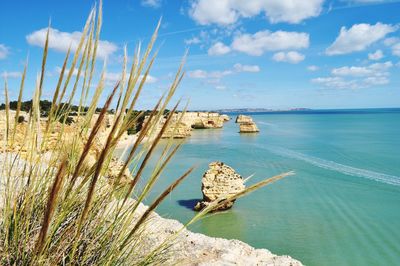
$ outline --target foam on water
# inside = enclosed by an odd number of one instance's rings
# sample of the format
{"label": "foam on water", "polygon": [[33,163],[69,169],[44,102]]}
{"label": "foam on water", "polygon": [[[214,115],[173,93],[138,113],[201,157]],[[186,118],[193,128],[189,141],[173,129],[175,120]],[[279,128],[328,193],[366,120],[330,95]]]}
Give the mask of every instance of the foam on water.
{"label": "foam on water", "polygon": [[339,172],[347,175],[361,177],[392,185],[400,186],[400,177],[372,171],[364,169],[354,167],[319,158],[308,155],[291,150],[279,147],[270,147],[266,149],[273,153],[281,156],[299,160],[303,161],[318,167],[330,170]]}

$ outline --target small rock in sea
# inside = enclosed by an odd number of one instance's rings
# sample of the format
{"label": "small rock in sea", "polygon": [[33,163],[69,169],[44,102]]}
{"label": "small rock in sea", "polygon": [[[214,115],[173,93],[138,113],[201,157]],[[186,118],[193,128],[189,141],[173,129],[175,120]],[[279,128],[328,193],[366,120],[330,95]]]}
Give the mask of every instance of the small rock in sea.
{"label": "small rock in sea", "polygon": [[[204,174],[202,178],[202,186],[203,200],[199,202],[195,205],[194,210],[199,211],[203,209],[209,205],[213,201],[217,200],[221,201],[242,191],[245,189],[244,180],[240,175],[236,173],[234,169],[227,165],[222,162],[213,162],[209,164],[209,168]],[[212,211],[220,211],[228,209],[232,207],[234,203],[234,200],[219,207]]]}
{"label": "small rock in sea", "polygon": [[259,131],[259,130],[256,124],[253,120],[252,117],[244,115],[238,115],[236,119],[236,123],[239,123],[239,132],[242,133],[258,133]]}
{"label": "small rock in sea", "polygon": [[240,129],[239,133],[258,133],[259,131],[259,130],[257,126],[254,122],[248,122],[244,123],[241,123],[239,127]]}
{"label": "small rock in sea", "polygon": [[248,123],[253,122],[252,118],[250,116],[242,115],[238,115],[236,119],[235,123]]}

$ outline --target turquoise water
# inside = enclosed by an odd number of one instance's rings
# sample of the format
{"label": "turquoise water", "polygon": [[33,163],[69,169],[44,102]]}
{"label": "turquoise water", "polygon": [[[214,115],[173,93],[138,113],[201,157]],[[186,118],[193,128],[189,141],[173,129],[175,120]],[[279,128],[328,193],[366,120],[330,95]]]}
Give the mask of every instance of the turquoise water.
{"label": "turquoise water", "polygon": [[194,173],[156,210],[163,216],[177,219],[183,222],[188,221],[194,214],[191,208],[196,200],[201,198],[201,178],[210,161],[220,160],[231,166],[244,177],[255,174],[249,182],[253,183],[267,177],[293,169],[297,175],[288,177],[237,201],[233,209],[216,215],[210,215],[193,226],[191,230],[212,236],[239,239],[259,248],[266,248],[277,254],[287,254],[302,261],[305,265],[400,265],[400,112],[361,112],[345,112],[261,114],[252,116],[262,132],[256,135],[242,135],[238,133],[238,125],[232,121],[227,123],[223,129],[207,130],[196,130],[183,146],[155,188],[153,196],[192,165],[197,167]]}

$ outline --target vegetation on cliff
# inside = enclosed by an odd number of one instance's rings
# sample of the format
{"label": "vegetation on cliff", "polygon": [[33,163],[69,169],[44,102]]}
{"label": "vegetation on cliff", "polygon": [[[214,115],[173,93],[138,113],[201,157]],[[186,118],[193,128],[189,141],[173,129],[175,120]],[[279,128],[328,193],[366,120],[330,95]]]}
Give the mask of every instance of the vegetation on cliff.
{"label": "vegetation on cliff", "polygon": [[[46,64],[49,44],[48,31],[44,49],[41,69],[30,104],[22,102],[27,65],[22,76],[20,89],[14,112],[11,112],[7,83],[5,83],[5,123],[1,129],[0,216],[0,265],[127,265],[161,263],[165,260],[168,241],[156,246],[146,246],[147,229],[152,220],[148,219],[153,210],[191,173],[192,169],[182,171],[182,175],[169,185],[144,212],[136,212],[142,201],[149,193],[182,143],[169,141],[162,147],[160,154],[154,153],[179,104],[175,104],[169,113],[167,107],[184,74],[182,63],[170,87],[149,113],[148,122],[143,125],[137,138],[122,161],[118,175],[109,181],[104,177],[112,164],[114,151],[122,135],[146,114],[134,111],[139,97],[156,57],[151,51],[157,36],[159,23],[144,53],[138,45],[129,69],[126,48],[122,68],[122,78],[112,89],[102,107],[98,109],[100,96],[105,93],[104,69],[95,85],[96,57],[102,20],[102,9],[101,4],[92,10],[86,22],[76,52],[67,52],[51,102],[41,101],[45,79]],[[194,223],[208,212],[256,189],[284,177],[284,174],[260,182],[234,195],[216,200],[186,224]],[[145,136],[155,130],[156,124],[165,115],[166,121],[154,139],[144,141]],[[144,186],[137,186],[146,168],[151,171]],[[76,112],[76,123],[67,126],[66,121],[72,112]],[[26,123],[18,123],[23,109],[29,112]],[[149,169],[148,161],[154,156],[158,156],[156,165]],[[89,89],[95,87],[94,95],[90,100],[87,96]],[[110,110],[114,113],[113,121],[105,121]],[[131,169],[131,179],[126,180],[126,169]],[[95,153],[95,159],[88,162],[88,157]],[[75,67],[79,72],[72,78]],[[46,119],[40,118],[46,111]],[[80,102],[76,107],[71,102]]]}

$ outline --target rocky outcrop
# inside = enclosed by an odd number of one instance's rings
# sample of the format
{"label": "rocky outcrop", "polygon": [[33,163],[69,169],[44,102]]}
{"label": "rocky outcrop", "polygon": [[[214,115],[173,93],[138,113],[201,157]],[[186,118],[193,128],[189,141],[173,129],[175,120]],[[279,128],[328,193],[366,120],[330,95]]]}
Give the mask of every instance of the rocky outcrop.
{"label": "rocky outcrop", "polygon": [[[222,128],[228,116],[223,116],[218,113],[206,112],[187,112],[182,115],[182,113],[178,113],[174,114],[171,120],[170,124],[163,134],[162,138],[185,138],[191,135],[191,129],[201,129]],[[153,132],[153,137],[160,131],[166,120],[166,117],[161,117],[157,123],[156,128]],[[143,124],[147,123],[149,117],[145,117]]]}
{"label": "rocky outcrop", "polygon": [[[265,249],[256,249],[241,241],[233,239],[231,240],[211,237],[198,233],[194,233],[188,230],[178,221],[161,217],[157,213],[152,212],[149,219],[148,227],[145,229],[149,232],[143,240],[145,245],[140,245],[145,249],[144,252],[148,252],[148,248],[154,248],[158,246],[168,238],[179,232],[175,240],[170,246],[166,253],[166,260],[165,265],[174,265],[178,263],[180,265],[206,266],[229,265],[241,265],[245,266],[250,265],[287,266],[302,266],[301,262],[285,255],[283,256],[276,255]],[[137,218],[146,211],[147,207],[140,203],[137,209]]]}
{"label": "rocky outcrop", "polygon": [[175,122],[167,128],[162,137],[163,138],[185,138],[191,135],[191,128],[189,127],[185,124],[181,122]]}
{"label": "rocky outcrop", "polygon": [[231,119],[228,115],[224,114],[220,116],[222,117],[220,118],[222,118],[224,122],[230,121],[230,119]]}
{"label": "rocky outcrop", "polygon": [[[117,158],[113,157],[110,162],[107,169],[105,174],[104,175],[107,179],[109,183],[113,184],[115,182],[119,175],[124,165],[123,161],[122,161]],[[123,172],[119,180],[119,184],[126,184],[132,179],[131,174],[129,168],[126,168]]]}
{"label": "rocky outcrop", "polygon": [[[174,115],[169,123],[168,127],[167,127],[162,136],[162,138],[174,138],[178,139],[185,138],[191,135],[191,127],[182,122],[182,121],[179,116],[178,117],[175,113]],[[164,125],[166,121],[166,117],[160,117],[159,121],[155,122],[155,129],[151,131],[151,135],[147,136],[150,138],[155,138],[160,131]],[[145,124],[148,123],[149,117],[146,117],[143,123]]]}
{"label": "rocky outcrop", "polygon": [[248,122],[244,123],[241,123],[239,127],[240,129],[239,133],[258,133],[259,131],[259,130],[257,126],[254,122]]}
{"label": "rocky outcrop", "polygon": [[238,115],[236,119],[236,123],[239,123],[239,132],[242,133],[258,133],[259,131],[259,130],[256,124],[250,116],[242,115]]}
{"label": "rocky outcrop", "polygon": [[[285,255],[283,256],[276,255],[265,249],[256,249],[241,241],[210,237],[199,233],[194,233],[185,228],[183,224],[176,220],[163,218],[154,212],[150,213],[148,220],[145,224],[144,233],[142,233],[141,244],[137,247],[138,255],[142,254],[146,254],[163,244],[168,243],[169,247],[163,253],[165,260],[164,265],[190,265],[197,266],[201,265],[205,266],[218,265],[257,265],[280,266],[302,266],[301,262]],[[133,220],[129,226],[133,227],[148,208],[145,204],[140,203],[135,211]],[[16,160],[14,167],[15,171],[12,176],[16,178],[21,178],[21,173],[25,163],[21,160]],[[5,184],[4,175],[0,174],[0,190],[3,191]],[[133,198],[127,198],[127,206],[133,206],[136,202]],[[0,213],[2,210],[4,201],[3,196],[4,193],[0,193]],[[0,164],[3,165],[7,155],[0,153]],[[110,208],[121,202],[116,199],[110,203]],[[14,189],[22,189],[22,183],[18,182],[19,186],[15,186]],[[109,217],[110,221],[116,217]]]}
{"label": "rocky outcrop", "polygon": [[241,123],[248,123],[253,122],[252,118],[250,116],[242,115],[238,115],[235,122],[240,124]]}
{"label": "rocky outcrop", "polygon": [[[222,162],[213,162],[209,164],[209,168],[203,176],[202,181],[202,186],[203,200],[197,203],[194,209],[197,211],[199,211],[206,207],[212,202],[225,199],[238,193],[245,189],[244,180],[241,176],[234,171],[231,167],[227,165]],[[234,205],[234,200],[221,206],[214,210],[215,211],[225,210],[230,208]]]}
{"label": "rocky outcrop", "polygon": [[224,119],[219,113],[207,112],[187,112],[183,115],[182,120],[182,122],[195,129],[202,129],[217,128],[221,128],[223,127]]}

